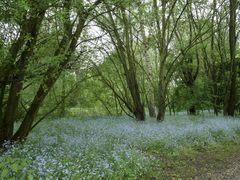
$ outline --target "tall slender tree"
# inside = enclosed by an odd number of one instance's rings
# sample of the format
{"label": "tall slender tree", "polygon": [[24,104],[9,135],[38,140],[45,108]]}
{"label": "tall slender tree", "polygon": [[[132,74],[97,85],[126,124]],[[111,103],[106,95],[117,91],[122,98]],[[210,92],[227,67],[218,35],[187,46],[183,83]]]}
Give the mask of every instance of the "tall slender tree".
{"label": "tall slender tree", "polygon": [[239,4],[240,3],[236,0],[230,0],[229,9],[229,19],[230,17],[229,26],[229,37],[230,57],[230,72],[229,81],[228,81],[226,93],[224,105],[224,115],[234,116],[235,111],[236,99],[236,93],[237,73],[237,69],[236,50],[237,37],[236,26],[237,8]]}

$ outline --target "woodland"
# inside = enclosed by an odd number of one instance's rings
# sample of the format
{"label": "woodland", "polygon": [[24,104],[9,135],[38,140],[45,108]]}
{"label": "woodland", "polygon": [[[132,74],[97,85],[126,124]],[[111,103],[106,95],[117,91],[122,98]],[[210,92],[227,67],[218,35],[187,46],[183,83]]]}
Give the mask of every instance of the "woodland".
{"label": "woodland", "polygon": [[[239,91],[240,79],[240,48],[239,44],[240,22],[240,2],[236,0],[36,0],[0,0],[0,174],[1,178],[26,179],[42,178],[55,179],[152,179],[192,178],[212,172],[222,164],[217,162],[220,157],[223,166],[230,158],[240,153],[240,95]],[[208,163],[214,168],[206,167]],[[192,164],[190,159],[197,163]]]}

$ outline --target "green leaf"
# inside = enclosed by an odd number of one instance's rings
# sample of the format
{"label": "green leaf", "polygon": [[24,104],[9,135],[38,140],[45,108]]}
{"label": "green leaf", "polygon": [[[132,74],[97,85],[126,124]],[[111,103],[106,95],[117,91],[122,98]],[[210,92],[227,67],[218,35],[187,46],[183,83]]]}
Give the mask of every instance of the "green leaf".
{"label": "green leaf", "polygon": [[34,179],[33,175],[29,174],[27,177],[28,180],[33,180]]}
{"label": "green leaf", "polygon": [[19,165],[16,163],[15,162],[12,166],[12,170],[16,172],[19,170]]}
{"label": "green leaf", "polygon": [[9,170],[8,169],[4,169],[1,174],[2,179],[3,178],[8,177]]}

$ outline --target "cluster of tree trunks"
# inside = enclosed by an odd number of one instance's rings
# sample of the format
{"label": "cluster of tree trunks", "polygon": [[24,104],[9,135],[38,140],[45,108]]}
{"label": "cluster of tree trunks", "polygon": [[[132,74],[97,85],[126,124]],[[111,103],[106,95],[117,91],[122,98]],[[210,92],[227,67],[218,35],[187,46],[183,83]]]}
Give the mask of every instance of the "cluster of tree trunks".
{"label": "cluster of tree trunks", "polygon": [[[25,79],[25,73],[30,59],[33,53],[37,40],[38,35],[47,7],[40,6],[40,9],[38,3],[34,3],[30,4],[30,8],[29,14],[25,14],[22,23],[21,21],[21,26],[20,35],[16,41],[12,45],[8,53],[6,61],[7,62],[6,67],[4,74],[2,74],[1,79],[1,101],[3,104],[3,98],[8,95],[6,105],[1,104],[1,109],[0,130],[0,141],[1,145],[5,140],[12,140],[13,136],[14,124],[19,103],[20,95],[23,88],[23,83]],[[9,90],[7,93],[5,89],[9,85]]]}
{"label": "cluster of tree trunks", "polygon": [[[160,0],[162,1],[152,0],[152,15],[154,23],[152,28],[156,33],[148,35],[154,37],[155,46],[149,45],[148,38],[145,33],[145,19],[140,15],[145,13],[141,8],[142,2],[137,1],[139,17],[140,34],[142,41],[142,45],[144,64],[148,80],[145,85],[147,107],[150,117],[155,117],[155,106],[157,106],[158,112],[156,117],[158,121],[163,121],[165,116],[166,107],[170,105],[167,101],[168,89],[169,84],[176,69],[180,69],[181,74],[180,77],[187,88],[189,92],[189,98],[194,97],[195,93],[194,86],[196,80],[199,73],[200,65],[200,60],[202,60],[209,80],[209,86],[211,90],[213,108],[216,115],[220,112],[222,103],[220,91],[220,86],[223,86],[223,77],[224,71],[222,66],[216,63],[218,61],[222,63],[227,56],[221,49],[217,49],[216,46],[220,46],[225,41],[221,39],[222,35],[221,29],[222,17],[218,17],[217,10],[217,1],[213,0],[211,11],[209,15],[211,22],[209,26],[209,19],[201,20],[199,14],[194,14],[193,6],[196,6],[192,0],[186,2],[186,4],[181,4],[182,8],[176,17],[176,7],[177,1],[172,1]],[[140,120],[144,119],[144,109],[142,96],[139,90],[139,81],[136,74],[137,69],[136,66],[137,59],[133,51],[133,45],[130,39],[134,38],[130,21],[127,17],[124,8],[120,8],[122,17],[109,13],[110,17],[110,24],[111,28],[108,29],[111,37],[124,71],[127,88],[130,93],[131,99],[129,100],[124,99],[120,94],[116,95],[129,111],[133,114],[135,118]],[[236,53],[236,17],[237,1],[230,1],[230,8],[229,36],[231,67],[226,93],[224,105],[224,114],[233,116],[236,96],[236,78],[237,74]],[[148,50],[155,47],[158,67],[158,81],[154,90],[154,86],[150,79],[152,78],[151,71],[151,63],[149,60]],[[168,59],[170,55],[169,50],[169,45],[172,41],[174,36],[178,40],[181,51],[179,55],[169,64]],[[189,43],[183,42],[187,39],[182,37],[178,25],[185,22],[180,20],[184,13],[186,14],[189,33],[187,38]],[[195,102],[191,102],[188,109],[189,115],[196,115],[197,109]],[[205,34],[210,34],[210,52],[208,52],[207,47],[204,43],[209,39]],[[116,21],[123,22],[123,32],[125,36],[121,36],[121,30],[117,25]],[[189,50],[196,48],[195,53],[188,53]],[[195,21],[203,21],[199,24]],[[216,52],[220,55],[216,58]],[[114,89],[111,83],[111,89]],[[206,30],[204,28],[208,26]],[[199,45],[199,47],[193,47]]]}
{"label": "cluster of tree trunks", "polygon": [[[59,77],[62,71],[66,68],[68,63],[72,60],[72,55],[75,51],[78,40],[81,35],[85,24],[92,10],[102,2],[101,0],[97,0],[92,6],[87,9],[83,7],[77,13],[77,21],[73,24],[70,19],[71,7],[71,1],[65,0],[63,6],[66,13],[67,17],[64,23],[64,34],[59,44],[54,53],[55,58],[60,56],[63,58],[60,62],[58,66],[49,66],[45,73],[42,84],[40,84],[36,94],[31,103],[18,129],[14,135],[13,132],[15,119],[18,108],[20,95],[23,88],[23,83],[25,79],[25,73],[34,50],[43,19],[44,19],[46,10],[51,6],[45,5],[47,6],[39,5],[36,1],[31,2],[30,7],[31,7],[30,11],[26,13],[21,24],[21,32],[19,37],[12,45],[9,51],[6,67],[2,68],[6,70],[1,75],[1,99],[0,140],[0,144],[3,145],[5,141],[19,142],[25,139],[31,130],[33,123],[42,104],[45,98]],[[3,105],[3,100],[6,95],[8,97],[5,105]],[[9,86],[9,92],[5,91],[6,86]]]}

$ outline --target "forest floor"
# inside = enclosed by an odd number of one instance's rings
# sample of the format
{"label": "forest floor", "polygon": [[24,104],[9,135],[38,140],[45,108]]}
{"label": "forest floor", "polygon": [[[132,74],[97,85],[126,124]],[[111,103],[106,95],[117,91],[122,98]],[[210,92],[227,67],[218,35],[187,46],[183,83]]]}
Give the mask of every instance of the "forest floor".
{"label": "forest floor", "polygon": [[225,179],[232,180],[240,180],[240,156],[238,153],[237,157],[231,157],[220,163],[222,164],[220,168],[210,171],[206,174],[200,175],[196,177],[197,180],[204,179],[221,180],[227,180]]}
{"label": "forest floor", "polygon": [[155,154],[158,158],[162,165],[161,167],[153,165],[152,172],[146,176],[146,179],[183,179],[206,180],[210,179],[213,180],[240,180],[240,145],[233,143],[221,145],[205,148],[207,149],[199,149],[191,150],[187,152],[182,152],[177,155],[161,155]]}
{"label": "forest floor", "polygon": [[240,118],[213,117],[205,116],[192,117],[191,116],[168,116],[165,122],[159,123],[154,119],[149,119],[145,122],[139,122],[127,117],[114,117],[92,118],[83,120],[69,118],[46,120],[37,126],[24,143],[11,148],[5,153],[0,156],[0,179],[111,179],[158,179],[162,180],[175,179],[195,179],[199,180],[214,179],[240,179]]}

